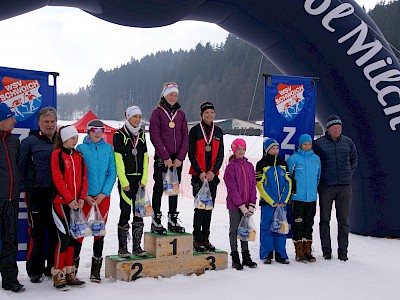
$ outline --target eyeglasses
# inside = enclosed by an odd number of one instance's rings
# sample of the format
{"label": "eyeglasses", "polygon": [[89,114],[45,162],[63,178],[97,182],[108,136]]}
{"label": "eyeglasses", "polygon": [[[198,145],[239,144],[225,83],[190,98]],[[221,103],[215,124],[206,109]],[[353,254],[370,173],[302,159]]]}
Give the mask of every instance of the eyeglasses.
{"label": "eyeglasses", "polygon": [[91,128],[90,131],[94,133],[104,133],[104,128]]}

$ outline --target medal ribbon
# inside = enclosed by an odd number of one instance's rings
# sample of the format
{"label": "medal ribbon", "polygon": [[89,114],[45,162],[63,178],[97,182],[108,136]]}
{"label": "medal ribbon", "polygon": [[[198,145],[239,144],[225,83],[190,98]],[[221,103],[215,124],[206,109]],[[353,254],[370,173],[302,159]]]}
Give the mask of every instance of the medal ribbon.
{"label": "medal ribbon", "polygon": [[214,127],[214,123],[212,123],[211,129],[210,136],[207,137],[206,132],[205,134],[205,130],[202,124],[202,122],[200,122],[200,125],[204,139],[206,144],[209,145],[211,142],[213,135]]}
{"label": "medal ribbon", "polygon": [[[136,147],[138,143],[140,132],[141,131],[139,131],[136,137],[135,136],[135,140],[133,144],[131,137],[130,139],[133,149],[136,149]],[[129,132],[125,126],[124,127],[125,131],[127,132],[130,137]]]}
{"label": "medal ribbon", "polygon": [[167,116],[171,123],[172,122],[173,122],[176,117],[178,113],[179,109],[176,111],[172,117],[170,117],[170,114],[163,108],[165,107],[159,106],[164,112]]}

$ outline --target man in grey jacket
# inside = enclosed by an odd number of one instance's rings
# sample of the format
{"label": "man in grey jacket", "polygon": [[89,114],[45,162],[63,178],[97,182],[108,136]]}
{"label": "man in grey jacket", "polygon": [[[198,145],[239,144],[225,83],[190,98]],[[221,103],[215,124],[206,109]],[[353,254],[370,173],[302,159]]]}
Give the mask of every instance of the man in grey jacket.
{"label": "man in grey jacket", "polygon": [[352,198],[352,190],[351,185],[353,172],[357,166],[358,160],[356,148],[353,141],[349,137],[342,135],[342,120],[336,115],[332,115],[328,118],[326,126],[327,130],[325,135],[316,140],[314,144],[314,152],[321,158],[321,176],[319,188],[320,221],[319,225],[320,229],[320,235],[323,257],[327,260],[332,259],[332,253],[330,233],[330,225],[331,213],[333,201],[335,201],[336,215],[338,226],[338,258],[342,261],[348,261],[347,253],[349,229],[349,217]]}
{"label": "man in grey jacket", "polygon": [[0,205],[1,241],[2,241],[0,255],[0,268],[2,279],[2,287],[6,290],[10,290],[14,292],[20,292],[24,290],[24,286],[19,283],[17,278],[18,270],[16,259],[18,248],[17,234],[18,230],[18,212],[20,192],[20,184],[21,178],[18,167],[19,150],[20,144],[18,137],[10,134],[13,129],[16,122],[14,114],[4,102],[0,102],[0,194]]}

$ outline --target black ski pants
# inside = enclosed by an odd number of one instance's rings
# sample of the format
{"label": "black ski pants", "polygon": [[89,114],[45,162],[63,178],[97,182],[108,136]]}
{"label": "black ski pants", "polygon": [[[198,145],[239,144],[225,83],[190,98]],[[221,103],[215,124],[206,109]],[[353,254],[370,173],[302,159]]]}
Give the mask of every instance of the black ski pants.
{"label": "black ski pants", "polygon": [[292,210],[293,216],[292,237],[293,241],[300,241],[303,239],[312,240],[313,227],[314,223],[314,219],[316,212],[316,201],[308,202],[292,200]]}

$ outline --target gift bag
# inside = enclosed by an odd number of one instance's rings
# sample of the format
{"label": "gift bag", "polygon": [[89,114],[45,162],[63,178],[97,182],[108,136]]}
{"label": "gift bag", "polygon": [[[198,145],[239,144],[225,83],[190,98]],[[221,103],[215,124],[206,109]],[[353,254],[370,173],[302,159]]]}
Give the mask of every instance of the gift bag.
{"label": "gift bag", "polygon": [[105,223],[103,218],[98,207],[97,203],[93,203],[88,215],[88,225],[92,232],[93,237],[94,236],[105,236],[106,234]]}
{"label": "gift bag", "polygon": [[163,186],[164,194],[170,196],[179,194],[179,181],[176,168],[168,168],[167,172],[162,174],[163,176]]}
{"label": "gift bag", "polygon": [[244,241],[255,241],[256,233],[256,232],[253,220],[251,216],[249,217],[243,216],[239,224],[237,231],[237,239]]}
{"label": "gift bag", "polygon": [[76,239],[82,237],[90,236],[92,233],[88,225],[88,223],[82,211],[82,209],[77,209],[75,210],[71,209],[70,212],[70,232],[72,237]]}
{"label": "gift bag", "polygon": [[213,208],[213,203],[208,181],[206,180],[205,179],[201,188],[197,194],[194,200],[194,207],[199,209],[212,210]]}
{"label": "gift bag", "polygon": [[289,230],[289,225],[287,219],[287,214],[285,208],[277,205],[270,228],[271,232],[273,232],[281,234],[288,234]]}
{"label": "gift bag", "polygon": [[136,195],[135,206],[135,216],[143,218],[143,217],[147,217],[152,216],[153,211],[152,209],[151,202],[146,191],[145,187],[139,187],[138,191]]}

